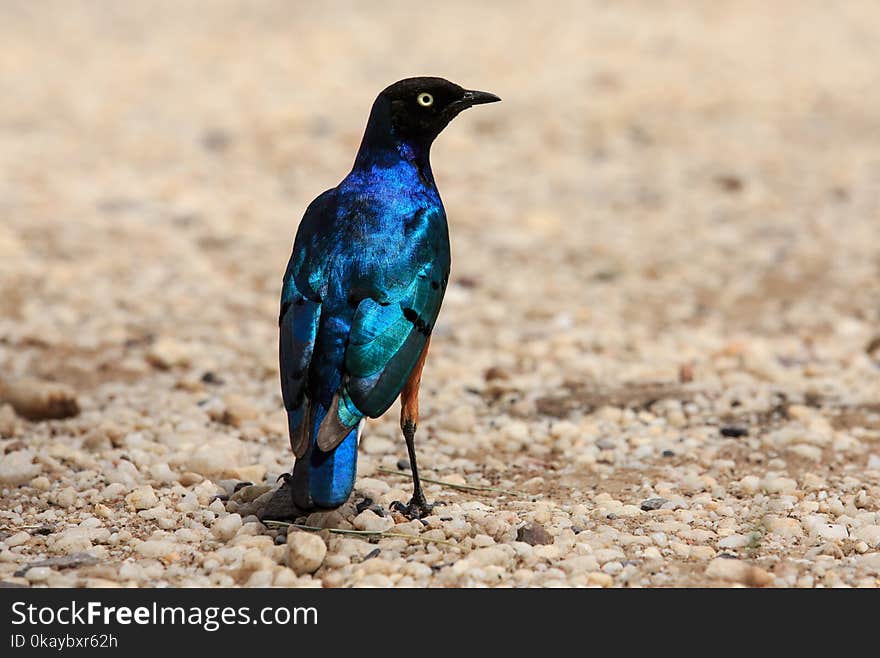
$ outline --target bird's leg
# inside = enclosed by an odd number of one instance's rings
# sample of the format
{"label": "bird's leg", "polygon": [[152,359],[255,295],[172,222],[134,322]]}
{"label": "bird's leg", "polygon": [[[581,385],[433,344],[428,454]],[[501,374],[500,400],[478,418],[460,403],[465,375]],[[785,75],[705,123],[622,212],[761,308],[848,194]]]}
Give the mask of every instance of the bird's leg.
{"label": "bird's leg", "polygon": [[401,417],[400,424],[407,446],[413,482],[413,496],[407,506],[400,506],[403,513],[410,519],[422,518],[430,514],[433,506],[427,503],[422,489],[418,471],[414,441],[419,416],[418,397],[421,376],[430,343],[430,337],[419,359],[404,387],[401,394]]}
{"label": "bird's leg", "polygon": [[407,516],[411,518],[422,518],[428,515],[433,509],[433,505],[428,504],[426,500],[422,489],[417,466],[414,442],[416,427],[416,423],[410,422],[403,425],[402,429],[407,446],[413,481],[413,495],[407,507]]}

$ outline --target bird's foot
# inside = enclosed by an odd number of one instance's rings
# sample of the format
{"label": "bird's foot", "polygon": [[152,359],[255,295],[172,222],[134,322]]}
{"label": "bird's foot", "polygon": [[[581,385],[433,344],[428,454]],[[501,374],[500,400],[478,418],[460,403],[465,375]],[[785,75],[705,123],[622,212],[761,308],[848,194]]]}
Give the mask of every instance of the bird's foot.
{"label": "bird's foot", "polygon": [[419,497],[414,496],[406,505],[399,501],[395,501],[390,505],[393,510],[397,511],[410,520],[425,518],[431,514],[435,504],[429,504],[423,496]]}
{"label": "bird's foot", "polygon": [[283,481],[280,487],[276,490],[271,498],[257,514],[261,520],[294,521],[298,518],[306,515],[308,512],[298,507],[293,500],[292,488],[289,484],[293,474],[288,473],[284,473],[279,476],[278,481]]}

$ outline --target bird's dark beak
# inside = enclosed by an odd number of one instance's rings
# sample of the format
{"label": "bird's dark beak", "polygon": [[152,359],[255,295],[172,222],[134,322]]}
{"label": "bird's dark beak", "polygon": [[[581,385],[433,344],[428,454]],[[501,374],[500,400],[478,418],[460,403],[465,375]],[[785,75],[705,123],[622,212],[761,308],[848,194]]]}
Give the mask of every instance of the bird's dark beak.
{"label": "bird's dark beak", "polygon": [[496,95],[488,92],[473,90],[466,90],[462,98],[452,103],[448,107],[449,117],[455,116],[462,111],[476,105],[497,102],[502,99]]}
{"label": "bird's dark beak", "polygon": [[497,102],[501,101],[501,98],[494,94],[488,92],[473,90],[467,90],[460,102],[464,104],[466,108],[475,105]]}

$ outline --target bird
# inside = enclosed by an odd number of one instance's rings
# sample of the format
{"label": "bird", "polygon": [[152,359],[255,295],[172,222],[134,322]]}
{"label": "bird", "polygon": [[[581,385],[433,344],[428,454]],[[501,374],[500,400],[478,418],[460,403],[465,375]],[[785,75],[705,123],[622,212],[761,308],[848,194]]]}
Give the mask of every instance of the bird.
{"label": "bird", "polygon": [[440,77],[414,77],[398,81],[381,91],[374,101],[352,169],[337,186],[320,194],[309,204],[299,224],[282,284],[279,320],[279,360],[282,397],[287,416],[290,445],[295,457],[292,472],[283,474],[290,517],[336,509],[348,500],[355,484],[358,446],[366,418],[382,416],[400,396],[401,400],[400,428],[407,447],[414,491],[409,503],[396,505],[409,518],[424,518],[432,511],[421,486],[415,452],[415,436],[419,418],[418,398],[422,371],[450,274],[450,248],[446,215],[431,168],[430,151],[435,139],[459,113],[473,106],[501,101],[496,94],[467,89]]}

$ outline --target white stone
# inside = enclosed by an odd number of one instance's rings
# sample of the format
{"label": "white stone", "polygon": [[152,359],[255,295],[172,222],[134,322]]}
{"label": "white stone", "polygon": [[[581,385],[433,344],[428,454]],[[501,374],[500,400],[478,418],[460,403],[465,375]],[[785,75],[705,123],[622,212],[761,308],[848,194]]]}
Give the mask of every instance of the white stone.
{"label": "white stone", "polygon": [[770,584],[773,580],[773,576],[764,570],[737,559],[715,558],[707,565],[706,576],[710,578],[740,583],[752,586],[764,586]]}
{"label": "white stone", "polygon": [[614,547],[616,548],[608,548],[596,549],[593,553],[594,557],[600,564],[604,564],[610,561],[619,561],[625,559],[625,554],[621,549]]}
{"label": "white stone", "polygon": [[719,548],[732,549],[745,548],[750,542],[750,537],[739,534],[734,534],[719,540],[718,544]]}
{"label": "white stone", "polygon": [[690,546],[689,558],[700,561],[706,561],[715,557],[716,551],[710,546]]}
{"label": "white stone", "polygon": [[385,454],[394,452],[396,447],[395,443],[384,437],[372,435],[367,435],[363,438],[361,448],[366,454],[375,455]]}
{"label": "white stone", "polygon": [[394,526],[394,521],[389,517],[381,517],[371,510],[367,509],[362,512],[354,518],[352,522],[355,528],[361,530],[379,532],[385,531]]}
{"label": "white stone", "polygon": [[26,532],[20,531],[6,538],[3,542],[6,546],[10,548],[25,544],[30,539],[30,535]]}
{"label": "white stone", "polygon": [[797,483],[794,479],[782,477],[775,477],[773,478],[767,478],[763,483],[763,487],[768,493],[785,494],[790,494],[797,491]]}
{"label": "white stone", "polygon": [[34,478],[30,481],[29,486],[41,491],[49,491],[52,487],[50,480],[46,477],[41,475]]}
{"label": "white stone", "polygon": [[508,547],[496,546],[488,546],[490,547],[479,548],[472,551],[468,556],[470,562],[479,567],[484,567],[492,565],[505,566],[509,564],[512,553],[504,549]]}
{"label": "white stone", "polygon": [[301,575],[314,573],[321,565],[326,557],[327,547],[322,538],[316,534],[305,531],[291,531],[287,536],[287,564],[296,574]]}
{"label": "white stone", "polygon": [[662,559],[662,555],[659,550],[659,549],[653,546],[649,546],[643,550],[642,555],[646,560],[658,560]]}
{"label": "white stone", "polygon": [[150,475],[152,479],[163,483],[168,483],[177,481],[180,477],[171,470],[168,464],[163,462],[164,463],[153,464],[150,468]]}
{"label": "white stone", "polygon": [[187,492],[181,497],[176,506],[179,512],[191,512],[196,511],[199,507],[199,503],[198,498],[194,492]]}
{"label": "white stone", "polygon": [[602,572],[613,576],[619,574],[623,570],[623,566],[621,562],[617,561],[610,561],[602,566]]}
{"label": "white stone", "polygon": [[236,535],[236,534],[242,527],[242,517],[236,513],[232,513],[220,518],[216,519],[211,528],[212,534],[217,538],[223,541],[227,541]]}
{"label": "white stone", "polygon": [[128,487],[120,483],[116,482],[108,485],[101,491],[101,498],[105,501],[110,501],[119,499],[124,494]]}
{"label": "white stone", "polygon": [[797,444],[789,448],[789,451],[811,461],[819,462],[822,457],[822,450],[819,446],[804,444]]}
{"label": "white stone", "polygon": [[57,492],[55,497],[55,501],[60,507],[69,508],[74,506],[78,498],[78,492],[72,487],[66,487]]}
{"label": "white stone", "polygon": [[356,490],[368,496],[376,498],[389,491],[391,487],[385,480],[369,477],[358,478],[356,482]]}
{"label": "white stone", "polygon": [[869,547],[876,548],[880,547],[880,525],[866,525],[855,530],[854,533],[855,538],[865,542]]}
{"label": "white stone", "polygon": [[177,544],[171,541],[163,540],[148,540],[142,542],[136,546],[135,551],[140,555],[147,558],[162,558],[167,557],[177,552],[178,548]]}
{"label": "white stone", "polygon": [[175,538],[179,541],[186,543],[195,543],[201,541],[203,535],[190,528],[179,528],[174,532]]}
{"label": "white stone", "polygon": [[613,585],[613,578],[608,574],[600,572],[594,572],[587,575],[587,584],[602,587],[609,587]]}
{"label": "white stone", "polygon": [[244,448],[240,441],[230,438],[219,438],[199,446],[191,453],[187,462],[187,469],[208,477],[222,477],[226,472],[230,471],[243,464],[245,460]]}
{"label": "white stone", "polygon": [[62,532],[55,540],[52,546],[54,550],[60,552],[68,554],[87,551],[92,548],[92,543],[89,531],[85,529],[77,528],[72,528]]}
{"label": "white stone", "polygon": [[151,486],[147,485],[137,488],[125,497],[125,501],[132,509],[139,510],[145,510],[155,507],[158,503],[158,498],[155,492]]}
{"label": "white stone", "polygon": [[744,477],[739,481],[739,485],[745,492],[750,493],[755,493],[759,489],[761,480],[756,476],[752,475],[749,475]]}
{"label": "white stone", "polygon": [[119,577],[123,580],[141,580],[144,576],[143,569],[137,562],[124,562],[119,569]]}
{"label": "white stone", "polygon": [[772,533],[788,539],[797,538],[803,536],[803,529],[800,523],[797,519],[793,518],[773,516],[769,516],[764,519],[764,526]]}
{"label": "white stone", "polygon": [[53,574],[53,570],[49,567],[43,566],[41,567],[33,567],[27,570],[24,577],[30,582],[34,582],[38,583],[47,581]]}
{"label": "white stone", "polygon": [[818,524],[814,526],[815,534],[821,538],[831,540],[838,540],[847,539],[849,535],[845,526],[841,524]]}
{"label": "white stone", "polygon": [[0,485],[5,485],[18,486],[26,483],[37,476],[41,470],[41,466],[33,462],[35,454],[29,450],[12,451],[0,458]]}
{"label": "white stone", "polygon": [[253,572],[246,582],[244,586],[250,588],[263,588],[272,586],[274,575],[271,570],[259,570],[254,572]]}
{"label": "white stone", "polygon": [[571,575],[585,574],[591,572],[599,570],[599,564],[595,557],[591,555],[580,555],[562,560],[559,565],[565,572]]}
{"label": "white stone", "polygon": [[560,556],[560,550],[558,546],[554,544],[547,545],[537,545],[532,548],[533,554],[540,559],[546,560],[551,562],[557,560]]}

